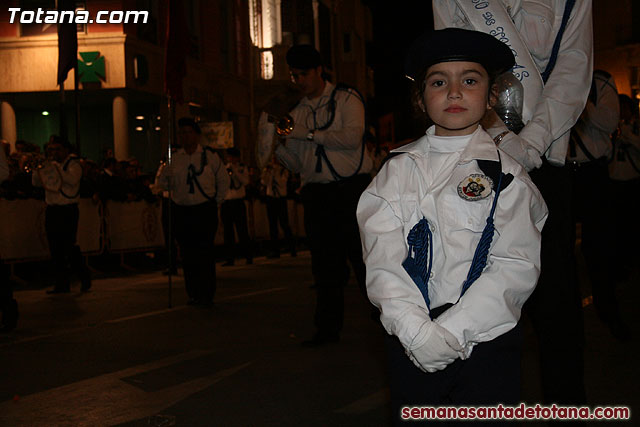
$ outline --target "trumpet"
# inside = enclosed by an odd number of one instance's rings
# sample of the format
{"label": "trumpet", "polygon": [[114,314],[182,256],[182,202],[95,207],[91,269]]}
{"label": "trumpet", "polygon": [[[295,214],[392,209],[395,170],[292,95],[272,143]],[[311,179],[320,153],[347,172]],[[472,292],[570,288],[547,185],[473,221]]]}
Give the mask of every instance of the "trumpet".
{"label": "trumpet", "polygon": [[275,123],[275,130],[278,136],[283,137],[287,136],[293,131],[294,127],[294,120],[292,116],[288,114],[278,117],[269,115],[269,121]]}
{"label": "trumpet", "polygon": [[30,173],[41,169],[45,166],[46,160],[45,158],[35,156],[31,156],[24,162],[23,167],[23,169],[25,173]]}

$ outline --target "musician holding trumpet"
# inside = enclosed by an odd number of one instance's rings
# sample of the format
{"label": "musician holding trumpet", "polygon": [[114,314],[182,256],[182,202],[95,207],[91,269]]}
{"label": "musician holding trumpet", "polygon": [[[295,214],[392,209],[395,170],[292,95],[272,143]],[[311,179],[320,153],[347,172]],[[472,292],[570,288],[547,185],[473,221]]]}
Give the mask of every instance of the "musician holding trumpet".
{"label": "musician holding trumpet", "polygon": [[80,183],[82,176],[82,167],[77,157],[71,154],[71,144],[54,135],[46,146],[46,161],[36,166],[32,173],[32,185],[45,188],[45,200],[46,204],[45,227],[49,248],[55,272],[55,281],[54,288],[48,291],[49,294],[70,293],[70,267],[77,272],[81,281],[81,291],[88,291],[91,286],[91,276],[87,267],[83,262],[80,249],[76,242],[79,214],[78,206]]}
{"label": "musician holding trumpet", "polygon": [[317,331],[311,340],[303,342],[303,346],[315,346],[337,341],[342,328],[344,304],[343,291],[349,278],[348,259],[361,289],[365,286],[365,268],[362,259],[361,245],[355,213],[359,197],[370,181],[372,161],[364,148],[363,137],[365,124],[364,101],[356,90],[339,84],[334,85],[323,78],[323,63],[319,52],[309,45],[299,45],[291,48],[286,57],[292,78],[304,97],[290,113],[294,125],[274,152],[281,163],[291,171],[301,175],[305,230],[312,257],[312,270],[317,293],[315,324]]}

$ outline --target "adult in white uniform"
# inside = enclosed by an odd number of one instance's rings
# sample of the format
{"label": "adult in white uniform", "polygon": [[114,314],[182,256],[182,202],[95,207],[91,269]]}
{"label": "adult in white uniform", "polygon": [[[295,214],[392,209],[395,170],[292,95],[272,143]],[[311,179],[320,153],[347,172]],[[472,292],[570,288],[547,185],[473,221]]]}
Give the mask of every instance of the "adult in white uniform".
{"label": "adult in white uniform", "polygon": [[[592,73],[592,45],[591,0],[543,0],[535,1],[513,0],[485,0],[475,3],[459,0],[432,0],[435,29],[450,27],[473,29],[489,33],[517,50],[517,65],[513,72],[522,80],[524,87],[525,127],[517,134],[510,132],[492,115],[494,126],[488,130],[493,137],[499,136],[500,147],[523,165],[543,195],[551,213],[543,234],[542,255],[543,270],[536,291],[527,304],[539,339],[542,385],[545,403],[582,404],[586,401],[584,386],[584,336],[580,296],[574,269],[574,235],[571,198],[572,190],[572,170],[560,167],[565,163],[570,131],[584,108],[589,91]],[[553,47],[555,39],[559,39],[557,54],[553,61]],[[566,14],[567,5],[572,7]]]}
{"label": "adult in white uniform", "polygon": [[179,120],[179,134],[182,147],[174,153],[171,164],[162,168],[157,179],[157,186],[170,192],[174,216],[171,223],[175,225],[175,234],[180,250],[189,305],[208,307],[212,305],[216,289],[216,273],[214,244],[218,221],[218,204],[224,200],[229,187],[229,176],[220,158],[212,149],[201,144],[201,129],[193,119],[185,117]]}
{"label": "adult in white uniform", "polygon": [[229,175],[229,183],[230,187],[225,199],[221,207],[221,218],[223,223],[225,252],[227,261],[222,266],[232,266],[235,262],[235,232],[237,231],[241,250],[246,260],[246,264],[252,264],[253,260],[247,221],[247,209],[245,204],[246,192],[246,187],[250,181],[248,168],[240,161],[240,151],[236,148],[229,148],[227,151],[227,160],[226,169]]}
{"label": "adult in white uniform", "polygon": [[43,168],[34,170],[32,174],[32,182],[34,186],[44,187],[46,207],[45,220],[45,229],[52,261],[55,271],[55,284],[53,289],[46,291],[51,294],[66,293],[70,292],[70,269],[74,269],[81,279],[81,291],[88,291],[91,287],[91,274],[83,261],[80,249],[76,241],[78,227],[79,213],[78,204],[79,200],[80,186],[83,170],[78,158],[71,154],[71,145],[58,137],[52,137],[46,148],[48,161]]}
{"label": "adult in white uniform", "polygon": [[614,259],[614,227],[612,221],[612,202],[608,166],[612,149],[611,136],[618,127],[619,115],[619,100],[614,78],[605,70],[595,70],[586,107],[572,132],[569,148],[568,160],[574,172],[574,192],[575,222],[581,222],[581,249],[584,256],[592,288],[594,306],[600,318],[618,340],[629,340],[629,332],[620,315],[615,294],[615,282],[612,278]]}
{"label": "adult in white uniform", "polygon": [[279,144],[275,152],[279,160],[290,170],[301,175],[305,230],[311,252],[313,273],[317,294],[315,321],[317,331],[312,339],[302,344],[306,346],[314,346],[338,340],[343,323],[344,302],[343,291],[349,277],[349,260],[359,284],[364,290],[365,269],[362,259],[362,252],[355,214],[358,198],[370,180],[371,161],[363,144],[364,122],[364,101],[354,89],[337,87],[324,79],[321,55],[312,47],[307,45],[293,46],[287,53],[287,60],[293,78],[304,97],[291,112],[296,127],[287,137],[285,145]]}

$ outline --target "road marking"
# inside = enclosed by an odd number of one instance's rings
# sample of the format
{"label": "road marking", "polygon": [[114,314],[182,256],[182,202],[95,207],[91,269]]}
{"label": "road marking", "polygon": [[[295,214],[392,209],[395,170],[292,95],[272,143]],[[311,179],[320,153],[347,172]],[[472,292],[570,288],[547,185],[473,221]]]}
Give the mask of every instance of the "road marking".
{"label": "road marking", "polygon": [[288,289],[284,287],[280,287],[278,288],[272,288],[264,290],[245,293],[243,294],[232,296],[219,298],[217,301],[228,301],[242,298],[252,296],[259,295],[276,292]]}
{"label": "road marking", "polygon": [[334,413],[353,414],[360,414],[368,412],[376,408],[387,404],[390,400],[389,390],[385,388],[365,397],[355,401],[339,409],[333,411]]}
{"label": "road marking", "polygon": [[0,403],[0,425],[28,425],[33,426],[74,425],[78,426],[115,425],[154,415],[198,392],[203,390],[251,365],[253,361],[247,362],[221,370],[213,374],[191,380],[153,392],[146,392],[120,379],[204,356],[215,351],[192,351],[152,362],[83,380],[23,397],[16,401],[11,400]]}
{"label": "road marking", "polygon": [[[173,312],[185,309],[189,307],[185,305],[181,305],[175,307],[143,313],[139,314],[95,323],[91,325],[58,331],[15,340],[3,343],[0,343],[0,348],[12,345],[26,343],[48,338],[70,334],[90,329],[107,324],[115,324],[131,320],[135,320]],[[234,300],[286,290],[286,286],[268,289],[219,298],[215,301],[221,302]]]}

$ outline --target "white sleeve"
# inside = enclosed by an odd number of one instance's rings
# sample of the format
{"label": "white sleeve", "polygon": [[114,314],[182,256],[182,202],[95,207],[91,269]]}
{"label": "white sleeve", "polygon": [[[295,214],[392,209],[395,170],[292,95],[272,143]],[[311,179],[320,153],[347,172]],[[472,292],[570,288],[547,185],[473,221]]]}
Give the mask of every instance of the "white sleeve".
{"label": "white sleeve", "polygon": [[604,134],[611,134],[616,130],[619,120],[619,99],[617,89],[609,83],[604,83],[600,80],[596,80],[598,98],[596,107],[592,102],[588,101],[585,109],[582,115],[587,123],[600,131]]}
{"label": "white sleeve", "polygon": [[82,177],[83,171],[79,161],[75,160],[71,160],[65,172],[63,165],[56,165],[60,173],[61,178],[63,183],[69,185],[78,185]]}
{"label": "white sleeve", "polygon": [[302,170],[302,163],[300,159],[299,154],[291,147],[295,144],[301,144],[301,142],[296,140],[290,140],[286,142],[286,147],[282,144],[278,143],[275,152],[277,158],[286,168],[295,173],[300,173]]}
{"label": "white sleeve", "polygon": [[216,194],[216,203],[221,204],[225,199],[226,195],[229,190],[230,186],[230,180],[229,175],[220,158],[217,153],[207,153],[211,156],[212,162],[212,168],[214,172],[215,176]]}
{"label": "white sleeve", "polygon": [[393,161],[388,161],[361,196],[357,209],[357,216],[363,248],[363,257],[366,267],[366,283],[369,300],[382,311],[380,320],[388,333],[397,336],[406,349],[412,350],[421,346],[426,340],[425,332],[430,328],[422,326],[431,321],[422,295],[402,265],[407,256],[408,252],[405,242],[401,209],[398,196],[399,192],[397,170]]}
{"label": "white sleeve", "polygon": [[495,218],[496,229],[486,268],[479,277],[456,304],[439,316],[436,322],[452,333],[464,348],[467,357],[475,344],[491,340],[513,328],[519,320],[522,306],[534,290],[540,273],[541,232],[548,213],[546,205],[539,192],[527,176],[523,173],[514,179],[499,197]]}
{"label": "white sleeve", "polygon": [[[540,156],[546,152],[550,145],[567,133],[575,124],[584,108],[590,88],[593,68],[593,44],[591,0],[577,1],[569,19],[561,41],[556,63],[550,76],[536,105],[532,119],[527,123],[518,136],[527,142],[529,146],[535,149],[534,155]],[[501,147],[507,151],[508,142],[506,137]]]}

